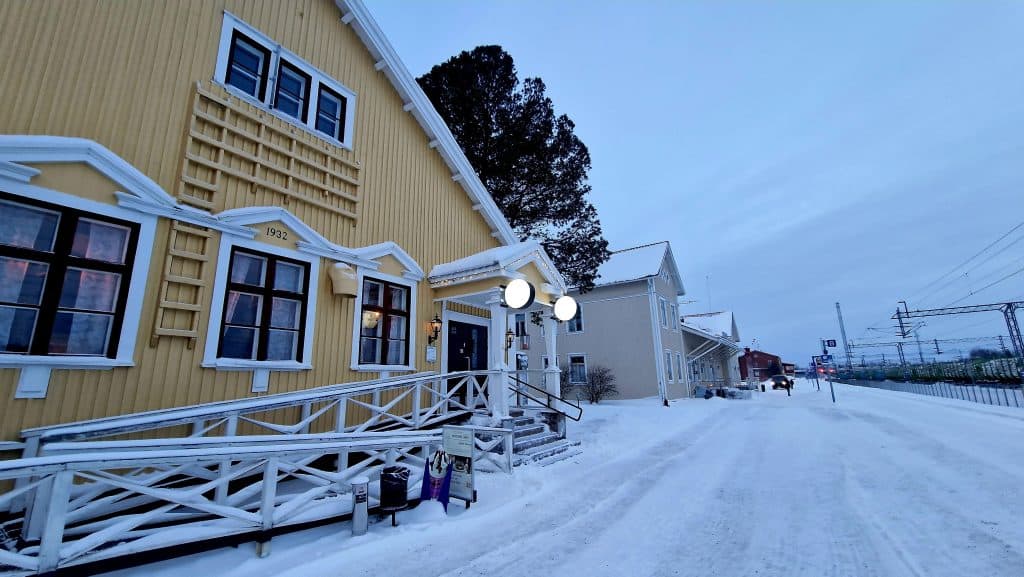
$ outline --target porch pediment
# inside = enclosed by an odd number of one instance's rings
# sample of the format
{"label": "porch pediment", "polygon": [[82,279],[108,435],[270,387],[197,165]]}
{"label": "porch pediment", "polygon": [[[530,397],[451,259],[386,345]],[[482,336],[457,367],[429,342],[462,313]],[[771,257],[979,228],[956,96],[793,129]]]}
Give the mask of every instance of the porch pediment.
{"label": "porch pediment", "polygon": [[[518,278],[526,280],[536,288],[538,301],[549,302],[566,292],[567,288],[564,280],[542,246],[537,241],[526,241],[507,246],[493,248],[453,261],[434,266],[428,278],[438,300],[459,300],[478,307],[487,300],[482,295],[494,296],[505,282]],[[471,295],[478,298],[467,300]]]}

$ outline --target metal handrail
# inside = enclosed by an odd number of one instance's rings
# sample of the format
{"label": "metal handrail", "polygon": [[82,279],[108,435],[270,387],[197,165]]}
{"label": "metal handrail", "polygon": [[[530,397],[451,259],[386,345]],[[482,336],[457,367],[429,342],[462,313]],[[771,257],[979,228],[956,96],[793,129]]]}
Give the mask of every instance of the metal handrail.
{"label": "metal handrail", "polygon": [[[518,378],[511,373],[508,378],[518,384],[539,392],[546,396],[546,402],[536,398],[516,387],[511,387],[518,393],[535,402],[539,403],[552,410],[574,421],[578,422],[582,417],[582,407],[573,403],[566,399],[552,394],[545,390],[530,384]],[[574,416],[565,411],[559,409],[552,405],[552,399],[556,399],[573,408],[576,416]],[[516,371],[520,373],[525,371]]]}

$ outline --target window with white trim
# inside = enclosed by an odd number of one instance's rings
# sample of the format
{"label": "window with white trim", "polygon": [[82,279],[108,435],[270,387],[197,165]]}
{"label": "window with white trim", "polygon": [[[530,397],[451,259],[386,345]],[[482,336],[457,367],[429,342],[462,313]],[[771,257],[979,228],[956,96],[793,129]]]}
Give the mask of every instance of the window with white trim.
{"label": "window with white trim", "polygon": [[567,322],[566,329],[567,333],[577,333],[582,332],[584,328],[582,316],[582,305],[577,304],[577,310],[575,315]]}
{"label": "window with white trim", "polygon": [[585,384],[587,380],[587,376],[586,357],[583,355],[568,355],[569,367],[569,384]]}
{"label": "window with white trim", "polygon": [[262,361],[303,361],[306,311],[309,288],[309,264],[275,255],[234,247],[231,253],[225,298],[222,314],[218,358],[244,359]]}
{"label": "window with white trim", "polygon": [[668,328],[668,324],[667,301],[663,298],[659,298],[659,313],[661,325],[666,328]]}
{"label": "window with white trim", "polygon": [[44,356],[68,355],[116,358],[139,236],[139,224],[70,208],[0,193],[0,296],[0,354]]}
{"label": "window with white trim", "polygon": [[215,76],[215,80],[233,91],[321,136],[351,148],[354,115],[355,93],[244,22],[225,12]]}
{"label": "window with white trim", "polygon": [[679,323],[677,308],[677,304],[671,304],[670,307],[671,318],[670,318],[672,330],[678,330],[678,321]]}
{"label": "window with white trim", "polygon": [[360,327],[359,352],[359,365],[408,365],[410,317],[410,287],[372,278],[365,278],[363,282]]}
{"label": "window with white trim", "polygon": [[682,353],[676,352],[676,373],[678,376],[680,381],[684,380],[683,366],[682,357]]}
{"label": "window with white trim", "polygon": [[670,383],[674,381],[674,377],[672,365],[672,351],[665,351],[665,372],[666,380]]}

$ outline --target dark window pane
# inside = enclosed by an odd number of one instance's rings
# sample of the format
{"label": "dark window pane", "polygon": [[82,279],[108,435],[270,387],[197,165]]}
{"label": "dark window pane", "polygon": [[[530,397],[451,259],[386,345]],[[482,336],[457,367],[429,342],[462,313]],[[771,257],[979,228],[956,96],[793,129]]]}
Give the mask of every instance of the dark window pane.
{"label": "dark window pane", "polygon": [[405,340],[392,340],[388,342],[388,349],[387,364],[393,364],[402,365],[406,364],[405,351]]}
{"label": "dark window pane", "polygon": [[256,358],[257,329],[253,328],[233,327],[224,327],[221,344],[221,357],[227,358],[254,359]]}
{"label": "dark window pane", "polygon": [[274,286],[274,290],[281,290],[296,293],[302,293],[305,268],[300,265],[284,262],[277,262],[276,267]]}
{"label": "dark window pane", "polygon": [[55,320],[48,351],[53,354],[84,355],[105,355],[113,319],[112,315],[66,312],[62,311],[57,313]]}
{"label": "dark window pane", "polygon": [[366,338],[360,338],[360,363],[365,364],[379,364],[381,361],[381,351],[382,339]]}
{"label": "dark window pane", "polygon": [[336,139],[339,138],[338,131],[338,125],[333,119],[322,115],[318,115],[316,125],[317,130]]}
{"label": "dark window pane", "polygon": [[96,221],[83,218],[78,221],[71,251],[71,256],[118,264],[124,264],[130,230],[126,227]]}
{"label": "dark window pane", "polygon": [[291,116],[304,120],[305,104],[308,94],[308,88],[309,80],[282,60],[279,70],[275,100],[275,108]]}
{"label": "dark window pane", "polygon": [[276,330],[269,331],[267,349],[267,360],[296,360],[298,339],[298,333],[294,331]]}
{"label": "dark window pane", "polygon": [[403,311],[407,311],[407,297],[408,291],[404,288],[392,286],[388,286],[388,291],[390,295],[390,308],[396,310]]}
{"label": "dark window pane", "polygon": [[383,326],[381,321],[382,317],[381,313],[377,311],[370,311],[364,310],[362,314],[361,331],[362,336],[378,337],[383,335]]}
{"label": "dark window pane", "polygon": [[262,296],[234,291],[229,291],[225,313],[225,321],[227,324],[238,325],[255,326],[259,324],[261,314],[262,302]]}
{"label": "dark window pane", "polygon": [[0,257],[0,302],[39,305],[49,266],[43,263],[4,257]]}
{"label": "dark window pane", "polygon": [[302,302],[290,299],[274,298],[272,299],[270,326],[274,328],[279,328],[297,330],[300,325],[300,317],[302,309]]}
{"label": "dark window pane", "polygon": [[265,278],[266,258],[239,252],[236,252],[232,258],[230,277],[230,282],[261,287],[265,285]]}
{"label": "dark window pane", "polygon": [[0,306],[0,352],[17,353],[24,353],[28,352],[34,329],[38,311],[29,308]]}
{"label": "dark window pane", "polygon": [[344,136],[343,132],[345,109],[345,100],[338,95],[322,86],[320,87],[317,108],[316,127],[319,131],[338,140],[342,140]]}
{"label": "dark window pane", "polygon": [[263,50],[241,38],[235,38],[227,73],[226,83],[237,88],[250,95],[258,98],[260,81],[264,70],[264,64],[268,54]]}
{"label": "dark window pane", "polygon": [[389,315],[389,330],[388,339],[405,339],[407,332],[407,319],[401,316]]}
{"label": "dark window pane", "polygon": [[6,201],[0,201],[0,221],[4,222],[0,229],[0,244],[25,248],[48,252],[52,252],[58,224],[60,220],[60,214],[56,212]]}
{"label": "dark window pane", "polygon": [[59,307],[107,312],[114,312],[120,286],[121,274],[73,268],[68,268],[65,275],[59,303]]}
{"label": "dark window pane", "polygon": [[363,287],[363,304],[365,305],[382,306],[382,284],[365,279]]}

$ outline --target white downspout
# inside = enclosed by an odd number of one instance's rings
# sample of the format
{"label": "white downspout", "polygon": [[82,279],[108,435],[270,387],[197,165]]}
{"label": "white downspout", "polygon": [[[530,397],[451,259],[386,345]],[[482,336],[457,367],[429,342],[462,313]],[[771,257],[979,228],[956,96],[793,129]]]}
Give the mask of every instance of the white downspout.
{"label": "white downspout", "polygon": [[647,278],[650,315],[654,352],[659,394],[664,406],[668,406],[666,383],[664,377],[663,359],[664,353],[662,344],[660,319],[657,313],[657,306],[654,287],[654,282],[653,278]]}

